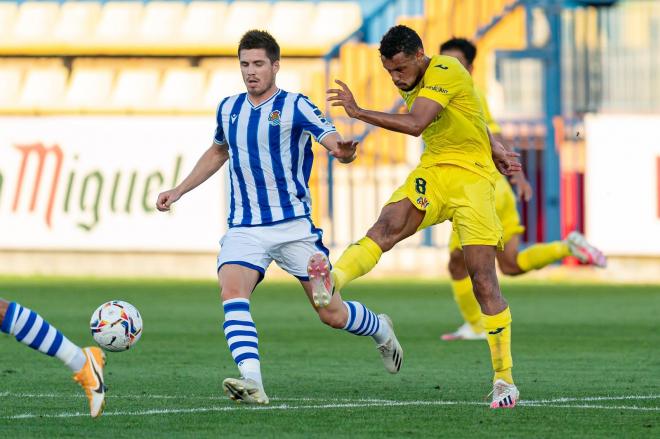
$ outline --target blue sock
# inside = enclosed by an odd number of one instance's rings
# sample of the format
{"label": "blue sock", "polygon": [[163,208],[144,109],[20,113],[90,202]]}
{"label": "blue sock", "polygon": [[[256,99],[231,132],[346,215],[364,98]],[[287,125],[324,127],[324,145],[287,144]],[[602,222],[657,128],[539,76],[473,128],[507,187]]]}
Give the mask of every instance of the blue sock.
{"label": "blue sock", "polygon": [[16,340],[32,348],[48,355],[57,357],[74,372],[79,371],[84,366],[86,359],[82,349],[70,342],[62,333],[52,326],[37,313],[14,302],[10,302],[0,327],[1,331],[14,336]]}
{"label": "blue sock", "polygon": [[231,299],[223,302],[223,306],[225,317],[223,327],[226,339],[232,356],[238,367],[241,374],[244,378],[250,378],[262,385],[262,380],[260,368],[260,360],[258,350],[258,337],[256,327],[252,319],[250,312],[250,303],[248,299],[237,298],[239,299]]}

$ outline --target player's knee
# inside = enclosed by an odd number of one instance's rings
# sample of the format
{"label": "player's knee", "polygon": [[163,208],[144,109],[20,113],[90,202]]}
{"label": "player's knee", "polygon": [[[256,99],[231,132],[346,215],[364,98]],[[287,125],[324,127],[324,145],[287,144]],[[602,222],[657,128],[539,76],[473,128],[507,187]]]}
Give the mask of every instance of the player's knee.
{"label": "player's knee", "polygon": [[477,270],[472,274],[471,278],[473,285],[474,291],[477,296],[485,297],[489,297],[493,295],[497,289],[497,280],[496,273],[492,270]]}
{"label": "player's knee", "polygon": [[463,256],[461,251],[455,251],[450,254],[448,265],[448,270],[452,278],[453,279],[457,280],[465,278],[468,275]]}
{"label": "player's knee", "polygon": [[398,237],[401,233],[403,229],[403,224],[398,224],[390,218],[379,218],[377,222],[371,227],[367,233],[367,235],[377,243],[383,252],[386,252],[393,248],[398,241]]}
{"label": "player's knee", "polygon": [[521,274],[522,274],[522,270],[520,268],[517,264],[518,263],[504,262],[503,261],[499,263],[499,265],[500,269],[503,274],[509,276],[515,276]]}

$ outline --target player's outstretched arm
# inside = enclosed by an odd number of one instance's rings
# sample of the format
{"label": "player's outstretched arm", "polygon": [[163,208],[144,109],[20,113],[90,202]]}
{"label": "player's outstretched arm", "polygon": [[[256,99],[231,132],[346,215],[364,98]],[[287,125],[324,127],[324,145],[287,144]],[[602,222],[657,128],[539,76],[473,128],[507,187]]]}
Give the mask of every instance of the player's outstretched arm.
{"label": "player's outstretched arm", "polygon": [[415,101],[410,111],[402,114],[394,114],[363,109],[358,106],[352,93],[346,84],[339,80],[334,80],[342,89],[327,89],[328,99],[332,106],[339,106],[343,107],[348,116],[382,128],[415,136],[419,136],[435,118],[442,109],[442,105],[428,98],[418,97]]}
{"label": "player's outstretched arm", "polygon": [[324,136],[320,143],[329,151],[330,155],[337,159],[341,163],[348,164],[355,160],[357,156],[357,148],[358,142],[354,140],[344,140],[338,133],[334,132]]}
{"label": "player's outstretched arm", "polygon": [[156,204],[158,211],[169,211],[172,204],[182,197],[181,196],[200,185],[218,171],[222,167],[229,157],[228,148],[228,144],[220,144],[213,143],[209,149],[203,153],[190,173],[179,185],[174,188],[159,194]]}

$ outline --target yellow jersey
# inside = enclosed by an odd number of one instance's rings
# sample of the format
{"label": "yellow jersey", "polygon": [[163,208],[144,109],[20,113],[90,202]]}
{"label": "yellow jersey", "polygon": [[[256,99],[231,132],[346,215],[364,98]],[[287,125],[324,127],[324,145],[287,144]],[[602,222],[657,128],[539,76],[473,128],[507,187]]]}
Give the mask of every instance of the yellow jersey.
{"label": "yellow jersey", "polygon": [[497,170],[492,160],[491,149],[481,102],[473,84],[471,76],[455,57],[443,55],[436,55],[431,58],[430,63],[422,79],[412,91],[399,90],[406,103],[409,111],[417,97],[428,98],[442,105],[443,109],[422,133],[422,137],[425,143],[425,149],[421,157],[420,166],[429,167],[441,164],[449,164],[463,167],[484,177],[494,183],[496,178]]}
{"label": "yellow jersey", "polygon": [[497,134],[501,133],[501,128],[497,122],[493,118],[484,92],[475,86],[477,94],[481,104],[486,124],[492,134]]}

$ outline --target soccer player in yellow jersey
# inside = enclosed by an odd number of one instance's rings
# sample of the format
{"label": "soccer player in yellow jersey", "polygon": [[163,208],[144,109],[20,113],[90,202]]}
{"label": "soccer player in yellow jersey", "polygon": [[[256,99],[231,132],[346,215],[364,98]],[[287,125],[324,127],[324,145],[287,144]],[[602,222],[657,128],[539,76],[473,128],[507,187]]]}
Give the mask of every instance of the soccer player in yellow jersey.
{"label": "soccer player in yellow jersey", "polygon": [[[565,240],[532,245],[519,252],[520,234],[524,232],[516,205],[516,197],[505,176],[499,175],[495,185],[495,205],[497,214],[503,226],[504,252],[497,252],[497,261],[502,274],[516,276],[535,269],[539,269],[570,255],[576,256],[581,262],[603,267],[606,262],[603,254],[597,249],[589,244],[579,232],[571,232]],[[451,285],[455,300],[464,319],[464,323],[456,331],[442,335],[442,340],[477,340],[486,339],[486,334],[481,324],[481,310],[473,292],[472,283],[465,265],[463,252],[458,234],[453,230],[449,242],[450,258],[448,267],[452,280]],[[463,38],[453,38],[440,45],[440,54],[456,57],[471,75],[473,69],[473,63],[477,53],[476,45]],[[511,175],[511,182],[516,186],[519,197],[524,201],[530,201],[532,194],[532,189],[522,170]],[[477,90],[486,122],[495,139],[504,144],[499,125],[494,121],[483,93]]]}
{"label": "soccer player in yellow jersey", "polygon": [[[502,227],[495,211],[494,187],[498,171],[508,174],[520,170],[520,164],[514,160],[515,153],[509,152],[490,135],[470,75],[455,57],[439,55],[430,58],[425,55],[421,39],[413,29],[399,25],[392,28],[383,36],[379,48],[382,63],[406,102],[408,111],[401,115],[361,109],[346,84],[336,81],[342,88],[327,90],[333,106],[342,106],[349,116],[383,128],[416,136],[422,135],[426,146],[417,168],[411,172],[404,184],[396,190],[365,237],[347,248],[330,273],[328,261],[323,254],[313,255],[307,269],[318,306],[328,303],[334,289],[339,290],[349,282],[365,274],[375,266],[383,253],[402,240],[429,226],[451,220],[463,247],[465,261],[481,311],[482,324],[487,332],[494,372],[492,408],[514,407],[520,394],[512,379],[511,334],[511,314],[507,303],[501,294],[495,269],[496,250],[503,248]],[[398,347],[392,351],[402,357],[402,351]]]}

